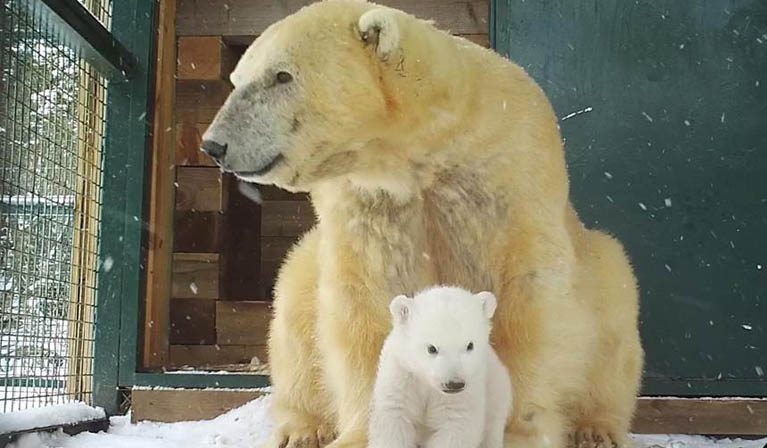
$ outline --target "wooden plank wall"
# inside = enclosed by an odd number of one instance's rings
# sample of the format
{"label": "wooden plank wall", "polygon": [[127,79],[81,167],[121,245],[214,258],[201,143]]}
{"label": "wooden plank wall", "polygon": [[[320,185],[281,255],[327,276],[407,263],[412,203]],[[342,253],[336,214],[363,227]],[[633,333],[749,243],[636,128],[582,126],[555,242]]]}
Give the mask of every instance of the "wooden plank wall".
{"label": "wooden plank wall", "polygon": [[175,164],[174,123],[176,55],[176,37],[175,28],[176,0],[168,0],[160,3],[158,7],[158,23],[157,52],[154,99],[155,108],[154,113],[151,170],[151,191],[150,196],[147,262],[147,274],[144,325],[144,335],[142,347],[142,363],[144,368],[158,369],[168,365],[169,339],[169,301],[171,282]]}
{"label": "wooden plank wall", "polygon": [[[231,90],[227,78],[243,49],[224,44],[222,36],[191,36],[177,38],[176,94],[175,189],[174,235],[170,311],[169,357],[168,367],[212,367],[236,364],[249,364],[254,356],[265,362],[266,330],[270,313],[267,297],[259,287],[258,277],[260,256],[260,206],[246,198],[238,191],[236,179],[222,173],[199,149],[201,137]],[[253,330],[247,337],[232,337],[242,333],[243,321],[266,322]]]}
{"label": "wooden plank wall", "polygon": [[[271,313],[271,293],[277,271],[288,250],[303,233],[314,225],[315,217],[307,196],[292,194],[275,188],[257,187],[263,202],[256,203],[249,199],[235,179],[221,173],[199,149],[201,137],[231,90],[227,78],[246,46],[268,26],[311,2],[300,0],[269,1],[261,0],[177,0],[176,18],[177,56],[175,95],[175,195],[173,260],[170,311],[169,355],[168,366],[212,366],[249,362],[254,355],[265,362],[265,341]],[[399,8],[423,18],[434,19],[440,26],[488,47],[488,0],[449,2],[441,0],[388,0],[381,3]]]}
{"label": "wooden plank wall", "polygon": [[[637,410],[632,427],[632,432],[638,434],[702,434],[728,436],[767,436],[767,400],[751,399],[730,400],[726,399],[685,399],[644,397],[639,399]],[[191,421],[206,418],[212,418],[262,395],[261,391],[221,390],[158,390],[134,390],[132,400],[133,407],[132,416],[133,421],[149,420],[162,422]]]}

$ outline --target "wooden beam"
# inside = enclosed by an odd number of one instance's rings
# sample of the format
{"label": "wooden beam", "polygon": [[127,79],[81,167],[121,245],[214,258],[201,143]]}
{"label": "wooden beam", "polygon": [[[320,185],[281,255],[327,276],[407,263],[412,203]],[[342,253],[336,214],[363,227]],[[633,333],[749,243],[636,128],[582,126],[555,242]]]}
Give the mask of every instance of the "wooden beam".
{"label": "wooden beam", "polygon": [[168,422],[193,421],[211,419],[228,411],[241,406],[264,395],[264,392],[256,390],[230,390],[194,389],[147,390],[138,389],[131,392],[131,399],[132,409],[131,416],[132,422],[145,421]]}
{"label": "wooden beam", "polygon": [[236,61],[235,53],[226,45],[220,36],[188,36],[178,38],[178,80],[217,80],[226,79],[233,68]]}
{"label": "wooden beam", "polygon": [[269,325],[272,317],[272,310],[269,302],[246,301],[217,301],[216,306],[216,321],[217,341],[218,345],[263,345],[267,341]]}
{"label": "wooden beam", "polygon": [[174,228],[174,252],[197,253],[218,253],[222,251],[223,227],[223,216],[220,212],[214,211],[179,211],[175,213]]}
{"label": "wooden beam", "polygon": [[698,399],[641,397],[638,402],[638,406],[633,423],[632,432],[643,434],[665,434],[670,433],[685,434],[732,435],[767,435],[767,399]]}
{"label": "wooden beam", "polygon": [[175,29],[176,0],[166,0],[159,3],[156,76],[151,171],[151,187],[150,194],[146,292],[143,348],[140,363],[146,368],[160,368],[166,364],[168,353],[169,325],[169,305],[171,278],[171,257],[173,242],[173,217],[175,194],[174,141],[175,74],[176,60]]}
{"label": "wooden beam", "polygon": [[297,241],[298,237],[265,237],[261,239],[260,281],[260,287],[265,299],[272,300],[273,288],[280,267],[285,257],[289,251]]}
{"label": "wooden beam", "polygon": [[209,211],[217,212],[225,210],[225,197],[221,172],[218,168],[208,167],[178,167],[176,179],[177,179],[176,203],[175,207],[176,211]]}
{"label": "wooden beam", "polygon": [[215,301],[203,299],[174,299],[170,308],[170,344],[187,345],[209,345],[214,344],[216,339],[215,318]]}
{"label": "wooden beam", "polygon": [[266,185],[257,185],[257,189],[263,201],[308,201],[310,196],[306,193],[292,193],[274,186]]}
{"label": "wooden beam", "polygon": [[216,166],[212,159],[203,153],[200,149],[202,138],[210,123],[201,123],[179,122],[176,129],[176,143],[175,160],[177,165],[188,166]]}
{"label": "wooden beam", "polygon": [[[220,298],[220,258],[218,253],[173,253],[173,267],[171,295],[173,299],[206,299],[215,300]],[[176,307],[175,302],[171,307]]]}
{"label": "wooden beam", "polygon": [[484,33],[482,34],[478,34],[462,35],[459,37],[470,41],[485,48],[490,48],[490,44],[489,33]]}
{"label": "wooden beam", "polygon": [[230,83],[223,81],[197,81],[179,80],[176,84],[176,118],[179,123],[204,124],[212,123],[215,116],[221,106],[225,101],[232,89]]}
{"label": "wooden beam", "polygon": [[252,300],[261,299],[265,297],[259,288],[261,220],[262,207],[240,191],[240,187],[253,188],[261,188],[250,184],[244,184],[238,181],[231,175],[225,175],[224,184],[227,189],[229,199],[227,208],[224,214],[223,246],[222,255],[226,262],[226,266],[222,273],[223,293],[228,297],[240,300]]}
{"label": "wooden beam", "polygon": [[208,368],[230,364],[249,364],[255,356],[262,363],[266,363],[266,344],[256,345],[217,345],[170,345],[170,363],[171,367],[182,367],[186,366]]}
{"label": "wooden beam", "polygon": [[[639,404],[632,431],[638,434],[691,434],[757,436],[767,434],[767,400],[751,399],[688,399],[643,397],[639,399]],[[203,418],[213,418],[262,394],[254,391],[252,398],[243,398],[236,393],[243,391],[218,390],[183,390],[133,391],[133,415],[136,420],[170,421],[197,420]],[[167,395],[152,395],[147,392],[167,392]],[[219,402],[221,406],[211,406],[210,402]],[[210,398],[200,392],[211,393]],[[150,398],[152,405],[146,404]]]}
{"label": "wooden beam", "polygon": [[[312,2],[312,0],[285,0],[277,2],[262,0],[179,0],[177,19],[177,32],[179,36],[254,36],[260,35],[268,26]],[[403,10],[420,18],[435,20],[439,28],[448,30],[454,34],[487,34],[489,27],[489,0],[479,0],[448,1],[444,0],[381,0],[381,4]]]}
{"label": "wooden beam", "polygon": [[261,237],[297,237],[302,235],[309,230],[315,225],[317,220],[311,203],[307,201],[264,201],[262,204],[261,223]]}

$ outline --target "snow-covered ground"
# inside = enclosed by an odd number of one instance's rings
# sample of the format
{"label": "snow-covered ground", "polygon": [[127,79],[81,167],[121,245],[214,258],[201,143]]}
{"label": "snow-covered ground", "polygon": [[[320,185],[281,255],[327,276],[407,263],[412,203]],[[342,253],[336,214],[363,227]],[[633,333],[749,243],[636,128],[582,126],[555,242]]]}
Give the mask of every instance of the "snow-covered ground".
{"label": "snow-covered ground", "polygon": [[[26,435],[10,447],[15,448],[40,448],[44,447],[79,448],[256,448],[268,438],[272,428],[272,423],[268,415],[270,397],[266,395],[213,420],[165,424],[146,422],[131,424],[128,416],[112,417],[109,431],[96,434],[84,433],[74,436],[69,436],[62,433]],[[767,439],[757,440],[716,440],[698,436],[642,435],[634,438],[638,448],[764,448],[767,444]]]}
{"label": "snow-covered ground", "polygon": [[81,402],[72,402],[64,404],[48,407],[27,409],[26,410],[0,414],[0,433],[12,432],[32,428],[38,428],[59,425],[65,425],[90,420],[103,419],[105,415],[103,408],[93,408]]}

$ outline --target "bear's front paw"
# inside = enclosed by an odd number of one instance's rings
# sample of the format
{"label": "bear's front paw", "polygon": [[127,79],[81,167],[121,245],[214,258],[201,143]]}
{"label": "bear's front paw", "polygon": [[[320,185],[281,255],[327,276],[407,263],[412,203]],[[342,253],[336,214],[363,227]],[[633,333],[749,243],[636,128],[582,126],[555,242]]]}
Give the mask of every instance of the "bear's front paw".
{"label": "bear's front paw", "polygon": [[329,445],[337,438],[337,434],[334,428],[330,426],[321,426],[317,431],[317,439],[319,448],[323,448]]}
{"label": "bear's front paw", "polygon": [[293,431],[276,430],[269,441],[261,448],[315,448],[322,445],[318,445],[318,435],[315,431],[308,430],[291,430]]}
{"label": "bear's front paw", "polygon": [[601,428],[591,427],[581,427],[568,437],[569,447],[572,448],[630,448],[633,446],[628,439],[617,437],[609,431]]}
{"label": "bear's front paw", "polygon": [[367,448],[367,440],[360,436],[345,436],[342,433],[337,439],[325,448]]}

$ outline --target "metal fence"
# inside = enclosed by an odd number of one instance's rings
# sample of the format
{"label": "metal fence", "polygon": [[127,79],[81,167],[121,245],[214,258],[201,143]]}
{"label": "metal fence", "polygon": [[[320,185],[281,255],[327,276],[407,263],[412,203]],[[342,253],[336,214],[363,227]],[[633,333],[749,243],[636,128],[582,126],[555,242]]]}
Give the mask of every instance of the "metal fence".
{"label": "metal fence", "polygon": [[[97,270],[108,270],[112,260],[98,260],[99,232],[101,217],[103,151],[105,130],[106,80],[75,51],[65,44],[45,15],[37,13],[29,0],[0,0],[3,9],[0,15],[0,270],[0,413],[76,400],[92,402],[92,390]],[[111,1],[80,0],[107,28],[111,20]]]}

